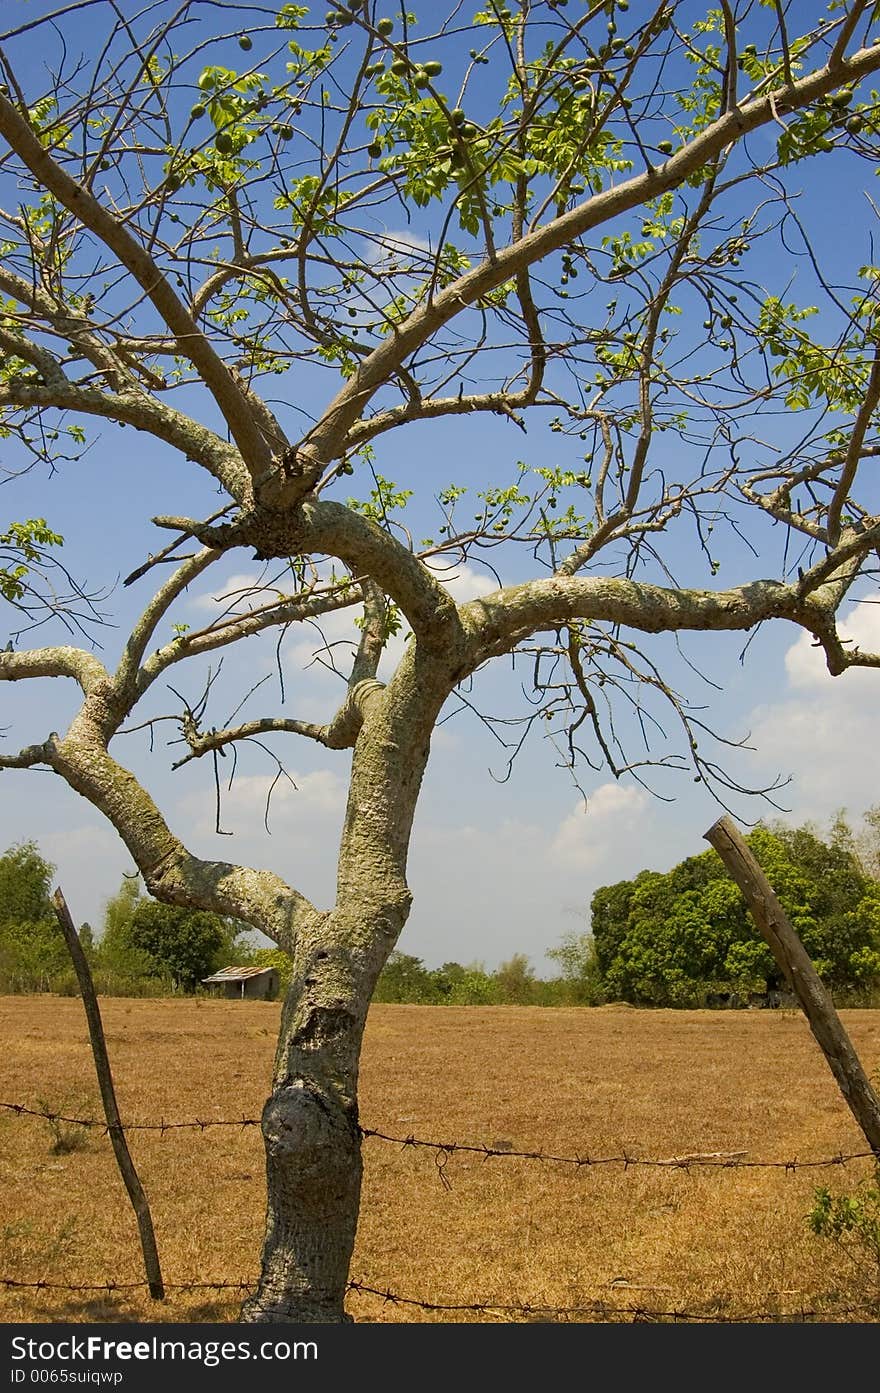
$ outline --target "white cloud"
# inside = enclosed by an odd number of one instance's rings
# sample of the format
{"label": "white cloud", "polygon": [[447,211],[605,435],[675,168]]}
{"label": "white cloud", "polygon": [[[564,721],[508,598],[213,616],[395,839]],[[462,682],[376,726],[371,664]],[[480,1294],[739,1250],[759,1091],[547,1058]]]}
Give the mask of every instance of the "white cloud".
{"label": "white cloud", "polygon": [[398,259],[413,251],[433,255],[429,242],[407,231],[387,230],[372,236],[367,255],[368,261],[375,267],[381,266],[385,269],[392,270]]}
{"label": "white cloud", "polygon": [[[876,713],[880,687],[880,671],[854,668],[835,678],[827,672],[822,649],[814,647],[809,634],[801,634],[784,655],[789,688],[779,701],[763,703],[751,713],[751,743],[758,752],[755,760],[767,774],[791,775],[792,782],[781,795],[794,819],[811,818],[822,820],[844,805],[854,816],[877,801]],[[880,604],[861,601],[839,628],[840,636],[867,651],[880,651]]]}
{"label": "white cloud", "polygon": [[[321,671],[334,680],[326,668],[333,660],[345,674],[356,649],[359,633],[354,621],[361,612],[359,608],[336,611],[319,620],[320,629],[315,625],[299,625],[285,653],[286,660],[296,667],[316,672]],[[460,604],[496,590],[499,584],[492,576],[480,572],[465,563],[458,564],[442,559],[427,564],[439,581],[447,587],[454,600]],[[402,657],[410,633],[405,619],[398,633],[389,640],[382,657],[378,674],[381,680],[388,680]]]}
{"label": "white cloud", "polygon": [[549,856],[557,865],[572,869],[590,870],[602,865],[647,813],[650,801],[647,793],[641,788],[609,781],[590,793],[586,805],[580,802],[560,824],[550,845]]}
{"label": "white cloud", "polygon": [[[231,788],[223,791],[221,805],[221,824],[225,830],[247,836],[264,834],[263,821],[270,792],[269,825],[274,833],[308,835],[321,823],[321,838],[325,838],[329,821],[337,823],[345,807],[346,783],[334,769],[319,769],[304,774],[291,770],[276,781],[275,774],[243,775],[235,777]],[[189,815],[196,831],[203,836],[215,832],[213,800],[201,794],[192,794],[183,799],[180,810]]]}
{"label": "white cloud", "polygon": [[357,646],[359,632],[353,620],[361,614],[360,608],[332,611],[316,621],[299,624],[291,632],[291,640],[284,650],[285,661],[299,668],[315,667],[319,669],[335,662],[342,672],[346,673]]}
{"label": "white cloud", "polygon": [[191,608],[210,611],[216,619],[228,608],[231,612],[241,612],[266,604],[267,596],[264,587],[265,581],[258,573],[239,573],[231,576],[216,590],[193,596],[190,601]]}
{"label": "white cloud", "polygon": [[[54,883],[61,886],[75,921],[80,923],[87,919],[95,930],[101,930],[105,901],[119,889],[123,873],[131,873],[134,869],[133,861],[118,835],[107,821],[82,821],[83,813],[74,808],[74,816],[80,819],[77,825],[48,831],[41,829],[38,839],[40,851],[56,868]],[[98,814],[89,808],[85,816],[97,818]]]}
{"label": "white cloud", "polygon": [[439,558],[426,563],[436,576],[447,588],[458,605],[494,592],[498,587],[498,581],[490,574],[478,571],[466,563],[455,563]]}
{"label": "white cloud", "polygon": [[[785,655],[785,665],[791,687],[798,689],[830,689],[834,687],[849,694],[857,687],[876,684],[877,672],[869,669],[852,669],[835,679],[828,671],[823,650],[808,633],[803,631]],[[880,593],[856,604],[850,616],[838,625],[839,636],[845,645],[857,647],[866,652],[880,652]]]}

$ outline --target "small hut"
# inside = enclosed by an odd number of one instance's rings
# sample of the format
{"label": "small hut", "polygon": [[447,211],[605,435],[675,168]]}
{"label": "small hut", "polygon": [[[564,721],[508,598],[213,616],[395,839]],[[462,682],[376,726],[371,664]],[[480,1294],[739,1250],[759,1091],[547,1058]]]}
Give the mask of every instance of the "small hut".
{"label": "small hut", "polygon": [[202,980],[202,984],[215,989],[214,994],[233,999],[247,999],[274,1000],[279,993],[280,979],[278,970],[273,967],[247,966],[231,966],[220,970]]}

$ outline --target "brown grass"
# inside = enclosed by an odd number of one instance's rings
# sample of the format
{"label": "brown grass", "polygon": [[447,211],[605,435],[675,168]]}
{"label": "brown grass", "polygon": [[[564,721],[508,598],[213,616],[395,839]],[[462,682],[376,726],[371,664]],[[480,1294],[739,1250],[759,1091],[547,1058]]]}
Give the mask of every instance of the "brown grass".
{"label": "brown grass", "polygon": [[[769,1311],[794,1317],[865,1300],[866,1285],[833,1245],[812,1236],[804,1220],[815,1184],[852,1187],[871,1170],[865,1161],[832,1171],[580,1169],[549,1163],[452,1155],[440,1180],[434,1153],[368,1140],[361,1226],[352,1271],[363,1283],[431,1301],[567,1307],[591,1303],[689,1311],[727,1321]],[[795,1012],[646,1012],[623,1009],[443,1008],[382,1005],[371,1011],[360,1086],[362,1123],[388,1132],[595,1156],[612,1153],[667,1157],[693,1152],[746,1151],[750,1159],[803,1159],[865,1148],[803,1019]],[[48,1123],[0,1113],[0,1277],[61,1282],[137,1281],[141,1275],[134,1223],[106,1139],[90,1133],[86,1147],[57,1155]],[[102,1006],[123,1118],[129,1121],[258,1116],[270,1076],[279,1007],[263,1003],[105,999]],[[132,1150],[149,1194],[167,1281],[250,1279],[257,1269],[264,1210],[263,1158],[258,1129],[130,1135]],[[100,1109],[80,1004],[74,999],[0,997],[0,1099],[95,1115]],[[160,1307],[138,1292],[101,1294],[0,1290],[0,1320],[234,1319],[238,1299],[222,1293],[175,1293]],[[425,1312],[352,1293],[348,1307],[359,1321],[481,1319],[479,1313]],[[880,1068],[880,1013],[850,1011],[843,1016],[869,1073]]]}

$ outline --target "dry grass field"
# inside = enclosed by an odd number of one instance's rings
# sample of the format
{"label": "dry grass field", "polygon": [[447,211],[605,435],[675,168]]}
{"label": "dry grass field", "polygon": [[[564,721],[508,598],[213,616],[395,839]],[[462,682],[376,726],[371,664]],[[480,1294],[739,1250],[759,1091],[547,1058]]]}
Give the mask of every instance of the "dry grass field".
{"label": "dry grass field", "polygon": [[[577,1168],[556,1163],[453,1154],[439,1172],[435,1153],[367,1139],[365,1187],[353,1275],[368,1285],[439,1304],[482,1303],[589,1309],[563,1319],[631,1319],[633,1307],[732,1321],[768,1312],[803,1320],[805,1311],[840,1320],[839,1308],[865,1300],[871,1284],[836,1247],[811,1235],[804,1220],[815,1184],[850,1187],[871,1173],[867,1161],[825,1171]],[[582,1155],[680,1156],[695,1152],[746,1152],[746,1160],[812,1158],[865,1148],[802,1017],[793,1012],[651,1012],[628,1009],[444,1008],[381,1005],[371,1011],[362,1071],[361,1123],[390,1133]],[[135,1228],[107,1140],[89,1132],[79,1148],[56,1154],[47,1122],[0,1113],[0,1278],[65,1283],[127,1282],[141,1279]],[[268,1087],[279,1007],[264,1003],[104,999],[101,1005],[125,1121],[256,1117]],[[257,1128],[131,1134],[132,1149],[149,1195],[167,1282],[250,1280],[257,1269],[264,1205],[262,1146]],[[92,1116],[100,1111],[81,1004],[65,998],[0,998],[0,1099]],[[81,1293],[0,1289],[0,1320],[228,1320],[236,1316],[237,1293],[172,1291],[161,1306],[139,1292]],[[352,1292],[348,1305],[357,1321],[516,1319],[503,1313],[427,1311]],[[852,1011],[843,1016],[869,1073],[880,1070],[880,1013]],[[848,1319],[880,1317],[876,1307]]]}

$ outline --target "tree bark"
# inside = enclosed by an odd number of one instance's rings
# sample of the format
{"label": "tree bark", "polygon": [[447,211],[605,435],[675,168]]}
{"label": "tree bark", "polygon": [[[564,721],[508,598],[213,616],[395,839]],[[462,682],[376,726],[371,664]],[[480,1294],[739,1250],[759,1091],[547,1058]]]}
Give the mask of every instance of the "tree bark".
{"label": "tree bark", "polygon": [[350,916],[335,912],[296,946],[293,976],[283,1010],[272,1093],[262,1114],[267,1180],[267,1220],[258,1290],[242,1306],[241,1320],[248,1322],[340,1323],[347,1320],[344,1303],[358,1218],[362,1173],[361,1146],[357,1097],[358,1063],[368,1007],[376,979],[389,949],[374,932],[372,952],[362,953],[354,946],[369,926],[361,922],[352,934]]}
{"label": "tree bark", "polygon": [[412,647],[387,690],[377,684],[364,705],[364,722],[354,749],[351,783],[339,857],[336,908],[304,924],[295,938],[292,979],[283,1010],[272,1094],[263,1112],[268,1198],[267,1223],[258,1291],[242,1305],[244,1322],[284,1321],[334,1323],[345,1321],[344,1303],[358,1217],[362,1172],[357,1090],[359,1058],[368,1009],[377,979],[407,920],[411,899],[406,880],[407,852],[415,807],[428,756],[431,727],[453,680],[446,673],[450,652],[437,659],[421,659]]}

